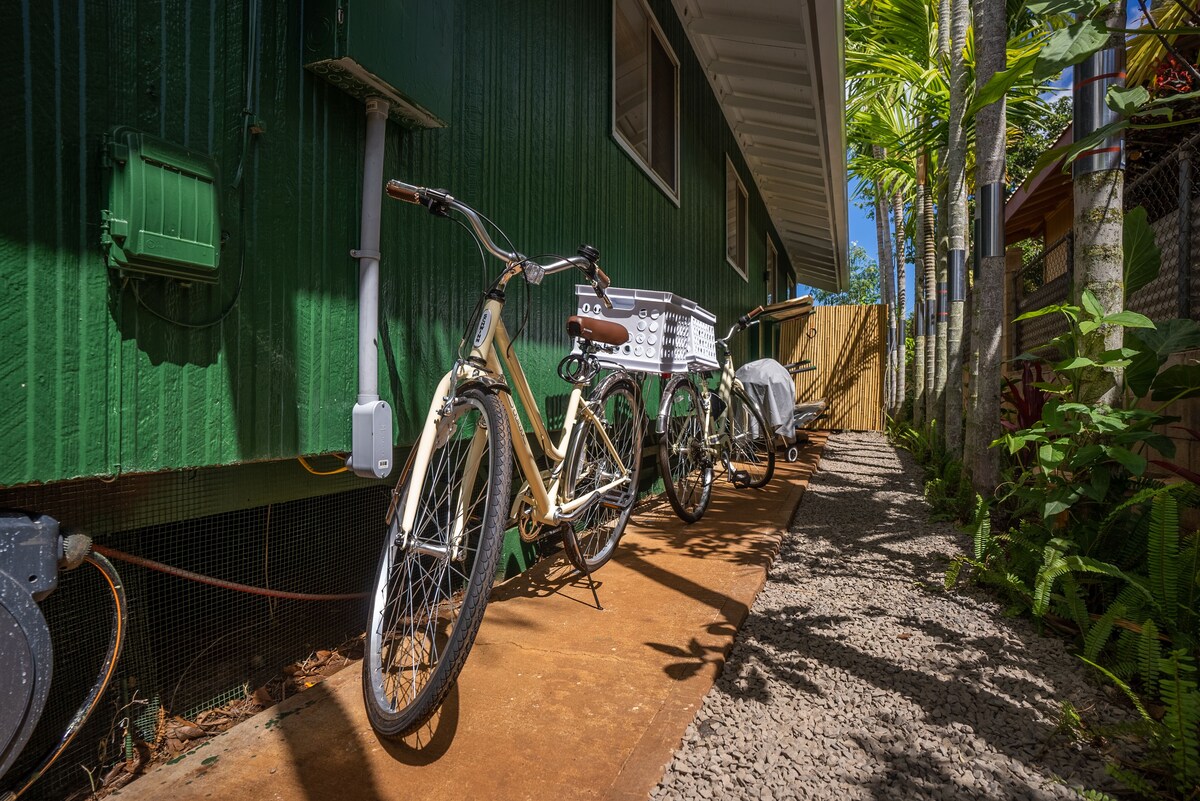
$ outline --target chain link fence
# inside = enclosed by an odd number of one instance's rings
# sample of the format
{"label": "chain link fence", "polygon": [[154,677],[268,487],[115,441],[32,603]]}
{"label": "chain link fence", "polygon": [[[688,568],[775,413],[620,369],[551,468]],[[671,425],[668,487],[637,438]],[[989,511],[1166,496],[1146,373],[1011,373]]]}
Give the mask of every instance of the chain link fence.
{"label": "chain link fence", "polygon": [[1161,252],[1161,265],[1158,278],[1127,299],[1127,307],[1156,320],[1184,317],[1196,317],[1200,309],[1200,288],[1193,262],[1200,249],[1196,234],[1200,234],[1200,203],[1196,202],[1199,187],[1195,177],[1195,165],[1200,152],[1200,135],[1194,135],[1164,155],[1157,157],[1142,171],[1132,166],[1125,190],[1125,208],[1129,210],[1140,206],[1145,209],[1157,245]]}

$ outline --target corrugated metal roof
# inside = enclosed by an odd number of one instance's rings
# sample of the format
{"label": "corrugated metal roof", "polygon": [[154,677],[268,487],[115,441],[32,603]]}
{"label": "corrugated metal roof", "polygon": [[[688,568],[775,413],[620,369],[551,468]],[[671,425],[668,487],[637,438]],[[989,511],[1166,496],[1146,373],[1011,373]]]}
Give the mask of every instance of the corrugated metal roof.
{"label": "corrugated metal roof", "polygon": [[739,144],[800,282],[827,289],[841,289],[848,283],[847,248],[847,200],[844,129],[843,0],[672,0]]}

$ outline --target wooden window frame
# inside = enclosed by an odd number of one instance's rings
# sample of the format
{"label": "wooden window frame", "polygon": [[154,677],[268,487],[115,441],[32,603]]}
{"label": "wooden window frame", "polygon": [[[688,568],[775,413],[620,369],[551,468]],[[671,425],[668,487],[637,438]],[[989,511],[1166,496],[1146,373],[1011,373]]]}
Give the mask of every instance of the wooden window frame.
{"label": "wooden window frame", "polygon": [[[766,236],[766,252],[765,271],[768,276],[767,280],[768,284],[767,288],[768,302],[778,302],[787,298],[776,297],[775,288],[780,285],[778,249],[776,247],[769,231]],[[773,266],[772,264],[772,253],[775,257]]]}
{"label": "wooden window frame", "polygon": [[651,106],[653,102],[651,54],[651,36],[657,37],[659,44],[673,65],[674,99],[673,131],[674,145],[673,149],[675,186],[668,184],[649,164],[619,130],[617,124],[617,0],[613,0],[612,17],[610,66],[611,108],[611,135],[616,142],[657,187],[679,208],[680,204],[679,184],[680,180],[680,62],[646,0],[636,0],[647,20],[647,40],[645,44],[647,85],[646,90],[647,152],[653,154],[652,140],[655,135]]}
{"label": "wooden window frame", "polygon": [[[726,235],[725,254],[726,261],[745,282],[749,284],[749,196],[744,183],[731,159],[726,154],[725,221]],[[729,182],[731,176],[735,182],[737,191],[734,196],[735,207],[739,193],[744,200],[745,215],[743,219],[739,221],[739,249],[744,248],[744,259],[746,264],[738,264],[729,254],[728,222],[729,208]]]}

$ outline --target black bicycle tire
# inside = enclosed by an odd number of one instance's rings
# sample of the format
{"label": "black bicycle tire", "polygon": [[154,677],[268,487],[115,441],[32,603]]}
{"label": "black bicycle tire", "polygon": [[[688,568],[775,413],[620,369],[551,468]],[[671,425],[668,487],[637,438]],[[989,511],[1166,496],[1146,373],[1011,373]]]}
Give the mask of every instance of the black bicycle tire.
{"label": "black bicycle tire", "polygon": [[[745,487],[757,489],[768,484],[773,476],[775,464],[775,451],[773,445],[773,436],[759,405],[741,386],[734,386],[732,394],[740,398],[750,411],[756,418],[758,429],[764,439],[763,450],[767,457],[767,465],[765,473],[760,480],[744,484]],[[731,415],[729,419],[729,433],[731,440],[734,435],[732,413],[734,404],[732,402],[727,413]]]}
{"label": "black bicycle tire", "polygon": [[[512,455],[509,445],[509,425],[500,400],[492,393],[473,388],[459,391],[457,403],[479,400],[488,424],[490,464],[486,519],[481,526],[479,552],[468,579],[468,591],[460,607],[456,625],[431,678],[412,701],[400,710],[385,710],[380,707],[372,682],[371,667],[373,629],[377,613],[378,589],[372,593],[371,608],[364,645],[366,650],[363,662],[362,687],[368,720],[377,734],[387,739],[398,739],[417,731],[432,718],[456,682],[477,635],[489,598],[502,544],[508,509],[508,493],[511,480]],[[379,583],[404,505],[399,503],[376,570],[375,588]]]}
{"label": "black bicycle tire", "polygon": [[[669,420],[666,429],[659,436],[657,460],[660,475],[663,480],[665,493],[671,506],[678,517],[687,524],[694,523],[703,517],[710,503],[713,480],[713,469],[711,465],[702,468],[700,495],[692,510],[685,509],[675,485],[670,459]],[[694,406],[698,413],[702,413],[699,406],[699,391],[687,375],[680,375],[673,378],[664,386],[660,406],[660,418],[669,407],[669,403],[677,391],[683,388],[694,396],[696,402]]]}
{"label": "black bicycle tire", "polygon": [[[593,573],[605,565],[612,557],[628,524],[636,498],[636,490],[640,476],[641,448],[645,432],[645,414],[640,391],[636,383],[624,373],[613,373],[602,381],[590,395],[589,402],[606,399],[609,394],[620,389],[628,391],[631,398],[630,405],[635,415],[635,453],[632,458],[631,479],[633,488],[628,505],[623,509],[606,542],[604,548],[591,559],[585,557],[578,541],[573,526],[569,523],[563,527],[564,552],[569,562],[580,572]],[[590,419],[581,418],[575,428],[568,448],[567,459],[566,486],[571,486],[580,469],[586,451],[583,447],[587,430],[593,424]]]}

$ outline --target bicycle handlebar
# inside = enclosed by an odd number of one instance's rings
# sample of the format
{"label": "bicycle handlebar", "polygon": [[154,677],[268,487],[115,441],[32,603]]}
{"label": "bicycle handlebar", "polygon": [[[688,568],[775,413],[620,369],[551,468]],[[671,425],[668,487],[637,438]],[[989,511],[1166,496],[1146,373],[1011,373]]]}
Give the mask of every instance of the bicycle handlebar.
{"label": "bicycle handlebar", "polygon": [[611,286],[611,281],[598,264],[599,251],[585,244],[578,249],[579,257],[561,257],[545,265],[534,263],[522,254],[504,249],[493,240],[478,212],[466,204],[456,199],[445,190],[414,186],[396,179],[390,179],[385,186],[385,191],[391,198],[426,207],[435,215],[446,216],[448,210],[455,210],[466,218],[479,241],[487,251],[513,269],[518,270],[525,275],[527,282],[538,285],[545,275],[550,275],[573,267],[582,271],[587,277],[597,295],[610,310],[612,305],[604,290]]}

